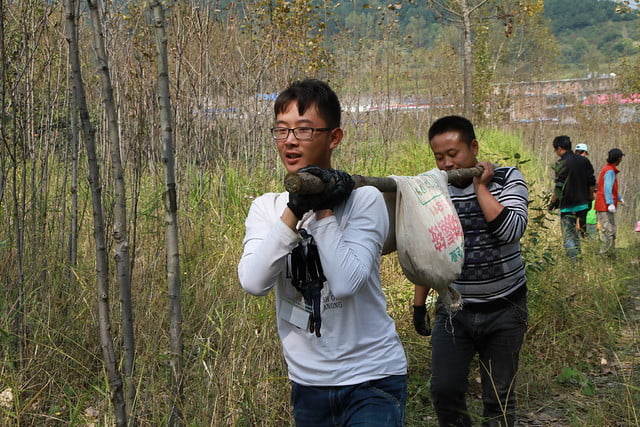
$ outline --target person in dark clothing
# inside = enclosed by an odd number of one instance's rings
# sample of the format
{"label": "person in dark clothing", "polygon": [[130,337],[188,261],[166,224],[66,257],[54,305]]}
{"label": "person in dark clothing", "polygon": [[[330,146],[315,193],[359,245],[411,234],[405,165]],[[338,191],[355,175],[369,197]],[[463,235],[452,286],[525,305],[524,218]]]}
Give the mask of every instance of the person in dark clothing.
{"label": "person in dark clothing", "polygon": [[590,208],[596,183],[593,166],[587,158],[574,153],[571,149],[572,145],[569,136],[564,135],[555,137],[553,143],[554,151],[559,158],[554,167],[555,171],[555,184],[549,210],[560,209],[561,225],[563,237],[563,245],[569,258],[576,259],[580,252],[580,235],[578,231],[578,224],[586,224],[586,216]]}

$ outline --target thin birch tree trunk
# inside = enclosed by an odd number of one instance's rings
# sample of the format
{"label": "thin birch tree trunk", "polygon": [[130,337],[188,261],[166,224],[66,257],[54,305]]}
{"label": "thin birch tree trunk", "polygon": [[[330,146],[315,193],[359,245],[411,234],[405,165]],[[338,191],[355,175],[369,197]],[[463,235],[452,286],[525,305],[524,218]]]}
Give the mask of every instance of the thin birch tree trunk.
{"label": "thin birch tree trunk", "polygon": [[[7,63],[4,39],[5,39],[5,28],[4,24],[5,16],[5,12],[3,0],[0,0],[0,207],[4,198],[7,175],[8,142],[6,132],[8,115],[6,110],[7,106],[6,101],[6,83]],[[2,289],[1,297],[7,301],[8,289]]]}
{"label": "thin birch tree trunk", "polygon": [[473,57],[471,12],[467,0],[459,0],[459,4],[461,9],[462,31],[463,29],[463,98],[464,114],[469,120],[473,120]]}
{"label": "thin birch tree trunk", "polygon": [[158,96],[160,107],[163,149],[163,160],[165,164],[165,175],[166,191],[164,196],[165,204],[167,271],[169,303],[171,353],[172,381],[173,399],[169,422],[171,426],[184,426],[182,415],[183,364],[182,318],[181,303],[177,208],[177,199],[173,147],[173,134],[169,88],[167,42],[165,26],[164,8],[159,0],[153,0],[149,6],[152,12],[156,39],[158,71]]}
{"label": "thin birch tree trunk", "polygon": [[479,9],[486,4],[488,0],[428,0],[428,3],[441,17],[443,12],[455,16],[455,19],[445,16],[446,19],[460,26],[462,31],[463,69],[463,104],[464,114],[468,119],[473,120],[473,77],[474,73],[473,56],[473,28],[472,15]]}
{"label": "thin birch tree trunk", "polygon": [[[24,229],[25,225],[24,214],[24,203],[26,180],[26,167],[22,168],[21,176],[18,180],[18,152],[19,150],[17,138],[21,138],[16,135],[14,142],[12,158],[13,162],[12,167],[12,177],[13,199],[16,255],[16,289],[17,295],[15,300],[14,319],[14,340],[13,342],[18,368],[22,367],[24,359],[24,253]],[[22,144],[23,148],[22,158],[24,161],[24,144]],[[16,118],[14,116],[14,129],[18,129],[15,125]],[[23,195],[22,199],[19,194]]]}
{"label": "thin birch tree trunk", "polygon": [[[71,132],[72,155],[71,176],[71,186],[70,190],[71,194],[70,229],[69,240],[69,266],[70,270],[77,265],[78,241],[78,159],[79,135],[77,111],[77,107],[72,89],[70,104]],[[72,279],[73,275],[69,273],[69,279]]]}
{"label": "thin birch tree trunk", "polygon": [[0,0],[0,205],[4,197],[4,193],[6,180],[6,156],[5,151],[6,141],[6,137],[5,133],[7,116],[6,111],[5,83],[6,69],[6,59],[4,39],[5,38],[4,21],[4,4],[3,0]]}
{"label": "thin birch tree trunk", "polygon": [[26,80],[30,70],[30,57],[27,53],[29,46],[29,36],[25,33],[20,36],[21,61],[12,64],[20,70],[9,88],[4,88],[9,98],[9,114],[6,118],[11,121],[5,145],[11,163],[10,172],[13,218],[15,257],[15,280],[10,289],[9,299],[11,306],[10,312],[13,316],[13,335],[10,340],[18,369],[22,369],[25,359],[25,261],[26,257],[25,242],[28,210],[27,203],[29,196],[28,188],[29,156],[29,129],[28,89]]}
{"label": "thin birch tree trunk", "polygon": [[69,59],[74,82],[74,97],[79,110],[88,159],[89,181],[91,187],[94,224],[94,233],[96,257],[97,287],[99,334],[102,351],[110,389],[110,398],[115,412],[115,425],[120,426],[127,426],[126,410],[123,395],[122,379],[117,367],[116,358],[112,339],[109,302],[109,283],[108,260],[105,241],[104,221],[98,161],[96,155],[95,130],[92,125],[87,107],[79,57],[77,25],[75,11],[75,0],[65,0],[65,31],[69,47]]}
{"label": "thin birch tree trunk", "polygon": [[125,394],[129,420],[136,419],[133,415],[136,390],[134,377],[135,347],[129,255],[129,246],[127,230],[126,193],[124,170],[121,159],[118,118],[115,103],[107,53],[98,1],[87,0],[89,8],[94,38],[94,46],[99,66],[99,73],[102,85],[103,101],[107,118],[108,137],[111,156],[115,203],[114,210],[113,236],[115,244],[115,257],[121,309],[124,356]]}
{"label": "thin birch tree trunk", "polygon": [[[79,136],[78,109],[75,97],[75,82],[70,72],[67,77],[69,104],[69,118],[71,126],[70,134],[68,136],[71,147],[71,172],[70,195],[71,199],[69,232],[67,277],[70,289],[74,286],[76,282],[73,270],[77,265],[79,221],[78,220],[78,173],[79,151]],[[76,3],[74,13],[77,16],[79,8],[78,2]]]}

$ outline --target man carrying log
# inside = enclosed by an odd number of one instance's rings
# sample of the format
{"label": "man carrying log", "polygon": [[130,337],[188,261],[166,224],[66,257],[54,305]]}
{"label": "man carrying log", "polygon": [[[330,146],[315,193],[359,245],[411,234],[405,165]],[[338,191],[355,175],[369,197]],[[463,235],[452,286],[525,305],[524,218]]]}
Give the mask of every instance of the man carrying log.
{"label": "man carrying log", "polygon": [[[464,236],[464,262],[461,275],[451,286],[461,294],[463,301],[462,307],[455,313],[448,312],[440,298],[436,304],[436,316],[431,338],[432,350],[432,372],[430,390],[440,426],[471,426],[471,421],[465,399],[471,362],[475,354],[479,355],[483,402],[483,426],[513,426],[515,422],[515,399],[514,380],[518,366],[519,353],[527,326],[526,279],[519,241],[525,231],[527,220],[528,191],[523,175],[514,167],[495,167],[490,163],[477,161],[479,146],[472,123],[464,117],[448,116],[435,121],[429,131],[429,141],[439,169],[447,171],[478,166],[483,168],[482,174],[462,182],[448,184],[448,191],[460,220]],[[416,286],[414,297],[414,325],[418,333],[428,336],[429,330],[425,320],[425,302],[429,287]]]}
{"label": "man carrying log", "polygon": [[275,101],[275,127],[270,131],[287,172],[306,172],[320,179],[326,187],[322,192],[313,194],[289,193],[267,193],[254,200],[248,214],[242,256],[237,270],[242,288],[254,295],[265,295],[274,287],[278,329],[292,387],[292,399],[295,421],[298,426],[364,425],[369,426],[403,426],[406,397],[406,358],[393,321],[387,313],[379,272],[382,247],[389,229],[389,221],[383,197],[377,189],[369,186],[354,189],[354,182],[348,174],[331,168],[331,154],[344,137],[340,122],[341,109],[337,96],[326,83],[316,80],[306,80],[294,83],[281,93]]}

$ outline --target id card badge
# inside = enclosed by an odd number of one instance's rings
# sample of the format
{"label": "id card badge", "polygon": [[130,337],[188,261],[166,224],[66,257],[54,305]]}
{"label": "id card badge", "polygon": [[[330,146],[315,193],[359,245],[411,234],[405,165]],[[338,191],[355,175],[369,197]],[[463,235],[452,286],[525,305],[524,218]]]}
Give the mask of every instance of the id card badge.
{"label": "id card badge", "polygon": [[312,312],[301,303],[287,298],[286,298],[281,301],[279,313],[279,316],[284,320],[303,330],[309,330],[309,323]]}

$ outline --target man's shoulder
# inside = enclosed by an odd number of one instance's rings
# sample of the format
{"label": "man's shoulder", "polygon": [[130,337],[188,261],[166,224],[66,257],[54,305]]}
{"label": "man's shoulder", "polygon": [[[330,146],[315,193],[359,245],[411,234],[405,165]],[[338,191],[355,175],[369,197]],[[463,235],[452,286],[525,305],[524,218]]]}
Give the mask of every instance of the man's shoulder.
{"label": "man's shoulder", "polygon": [[268,193],[264,193],[259,196],[258,196],[253,200],[269,201],[278,199],[282,197],[287,197],[288,193],[286,192],[277,193],[275,192],[266,192]]}
{"label": "man's shoulder", "polygon": [[591,165],[591,163],[589,159],[587,157],[578,155],[577,156],[579,160],[577,160],[583,164],[588,165],[586,164]]}
{"label": "man's shoulder", "polygon": [[359,194],[360,197],[376,197],[376,195],[381,194],[379,190],[375,187],[373,186],[366,185],[354,189],[353,193],[355,194]]}
{"label": "man's shoulder", "polygon": [[510,166],[502,166],[494,169],[494,174],[493,181],[500,185],[505,185],[508,181],[516,179],[519,180],[525,180],[522,174],[518,168]]}
{"label": "man's shoulder", "polygon": [[349,199],[349,203],[352,205],[371,205],[375,204],[378,199],[382,200],[383,198],[382,194],[376,187],[370,186],[363,186],[354,189]]}
{"label": "man's shoulder", "polygon": [[575,153],[571,152],[566,157],[566,162],[569,167],[573,167],[582,168],[586,165],[591,165],[590,161],[587,157],[579,155]]}
{"label": "man's shoulder", "polygon": [[273,208],[284,207],[288,201],[288,192],[279,193],[269,192],[270,193],[265,193],[257,197],[252,201],[252,205],[257,206],[264,208],[273,207]]}

